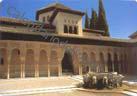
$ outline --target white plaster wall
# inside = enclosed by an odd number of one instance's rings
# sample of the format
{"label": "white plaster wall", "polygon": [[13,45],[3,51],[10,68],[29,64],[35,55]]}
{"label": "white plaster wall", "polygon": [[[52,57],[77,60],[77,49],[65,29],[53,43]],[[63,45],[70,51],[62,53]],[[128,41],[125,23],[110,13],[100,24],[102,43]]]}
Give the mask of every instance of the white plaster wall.
{"label": "white plaster wall", "polygon": [[[54,25],[56,26],[57,30],[56,30],[58,34],[63,35],[67,35],[69,34],[63,33],[65,32],[64,31],[64,25],[77,26],[78,28],[78,34],[75,36],[82,36],[83,35],[82,32],[82,16],[78,15],[71,14],[62,12],[59,12],[54,21],[53,24]],[[68,35],[70,36],[74,35],[76,34],[70,34]],[[65,21],[66,19],[66,23]]]}

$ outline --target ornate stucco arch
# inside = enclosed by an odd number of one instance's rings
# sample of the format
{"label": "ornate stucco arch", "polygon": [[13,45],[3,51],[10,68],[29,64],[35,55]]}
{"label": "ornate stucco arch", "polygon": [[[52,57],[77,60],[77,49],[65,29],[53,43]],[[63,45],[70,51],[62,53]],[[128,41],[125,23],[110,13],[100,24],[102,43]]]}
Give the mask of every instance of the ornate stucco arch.
{"label": "ornate stucco arch", "polygon": [[36,68],[35,61],[35,57],[34,56],[35,54],[34,51],[35,53],[34,49],[33,49],[30,48],[26,50],[26,54],[25,63],[25,77],[35,77],[35,73],[36,69],[34,68]]}
{"label": "ornate stucco arch", "polygon": [[8,63],[7,60],[7,52],[8,54],[7,49],[8,48],[2,47],[0,49],[0,78],[1,78],[5,79],[7,76],[7,72],[4,71],[8,69],[7,68],[8,64],[6,63]]}
{"label": "ornate stucco arch", "polygon": [[90,54],[90,71],[95,72],[97,71],[97,64],[96,59],[97,61],[96,56],[96,52],[95,51],[91,51]]}
{"label": "ornate stucco arch", "polygon": [[59,67],[58,69],[59,66],[59,62],[60,63],[58,59],[59,59],[58,56],[59,55],[58,51],[57,51],[53,49],[51,49],[50,54],[50,76],[58,76],[59,74],[58,75],[59,71]]}
{"label": "ornate stucco arch", "polygon": [[104,53],[102,52],[99,53],[100,59],[100,63],[99,61],[100,68],[100,72],[105,72],[105,62]]}
{"label": "ornate stucco arch", "polygon": [[10,66],[10,78],[17,78],[21,77],[21,62],[20,53],[20,49],[18,48],[13,48],[11,51],[11,58],[9,68]]}
{"label": "ornate stucco arch", "polygon": [[38,66],[39,76],[42,77],[47,77],[48,75],[48,65],[49,67],[48,63],[48,59],[46,50],[42,49],[40,51],[39,62]]}

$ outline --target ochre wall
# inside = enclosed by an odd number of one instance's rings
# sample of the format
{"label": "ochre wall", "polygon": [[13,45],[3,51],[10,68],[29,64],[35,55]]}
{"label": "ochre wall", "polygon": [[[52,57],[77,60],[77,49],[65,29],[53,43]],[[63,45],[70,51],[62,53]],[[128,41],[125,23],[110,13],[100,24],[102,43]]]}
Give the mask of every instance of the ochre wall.
{"label": "ochre wall", "polygon": [[[16,78],[16,75],[14,76],[10,73],[20,74],[17,77],[24,78],[27,73],[25,73],[28,68],[28,72],[29,71],[33,70],[35,70],[31,73],[31,71],[28,77],[34,77],[45,76],[43,77],[50,76],[61,76],[62,74],[62,65],[61,63],[65,52],[69,50],[72,55],[73,61],[74,74],[82,74],[86,70],[87,66],[89,67],[89,71],[100,72],[108,72],[108,66],[110,67],[110,63],[108,64],[108,58],[111,60],[112,64],[112,71],[116,70],[120,73],[125,74],[131,74],[133,75],[137,73],[136,69],[137,63],[136,65],[137,50],[136,52],[137,47],[133,48],[123,47],[103,46],[95,45],[90,45],[82,44],[84,45],[78,44],[71,44],[61,45],[53,43],[49,43],[29,41],[23,41],[5,40],[1,40],[0,43],[0,51],[1,55],[4,60],[4,65],[0,64],[0,77],[3,78]],[[39,71],[40,70],[44,70],[44,69],[40,67],[43,67],[44,65],[41,65],[41,61],[45,64],[45,69],[46,70],[44,74]],[[114,62],[117,62],[118,68],[119,69],[113,68],[115,67]],[[27,62],[32,62],[30,63],[34,65],[25,65],[28,64]],[[12,58],[16,58],[18,60],[13,60]],[[43,54],[45,55],[41,55],[41,51]],[[110,54],[110,57],[108,57],[108,54]],[[85,59],[83,61],[83,58],[87,58]],[[115,60],[116,58],[117,56],[117,60]],[[24,66],[28,66],[27,68]],[[32,75],[31,74],[34,74],[34,76]],[[31,69],[31,68],[35,68],[33,69]],[[32,52],[27,52],[30,51]],[[30,70],[29,69],[29,68],[30,66]]]}

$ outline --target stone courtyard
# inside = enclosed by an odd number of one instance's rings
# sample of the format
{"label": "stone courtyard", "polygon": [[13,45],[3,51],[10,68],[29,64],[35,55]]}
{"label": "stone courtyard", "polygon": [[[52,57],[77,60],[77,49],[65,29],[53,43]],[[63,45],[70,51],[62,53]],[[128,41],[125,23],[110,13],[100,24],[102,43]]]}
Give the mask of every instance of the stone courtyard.
{"label": "stone courtyard", "polygon": [[[137,59],[137,32],[133,33],[128,39],[116,38],[112,38],[110,32],[109,21],[107,25],[107,17],[105,13],[105,8],[103,5],[103,0],[99,0],[98,9],[100,10],[96,11],[92,10],[92,16],[88,18],[88,13],[83,12],[79,10],[73,9],[63,4],[57,3],[50,4],[44,7],[38,8],[35,9],[35,19],[29,18],[30,19],[22,18],[12,18],[15,16],[10,16],[11,14],[18,15],[13,13],[19,9],[13,10],[8,10],[4,9],[7,13],[8,16],[0,16],[0,96],[65,96],[137,96]],[[98,80],[102,80],[102,84],[106,85],[110,83],[116,82],[116,87],[118,79],[111,78],[111,80],[104,76],[104,77],[100,79],[96,76],[94,86],[95,84],[95,89],[88,89],[83,86],[83,80],[82,76],[90,72],[101,73],[112,73],[116,72],[121,75],[125,75],[125,78],[122,86],[123,77],[121,80],[121,85],[119,88],[115,87],[115,89],[110,89],[105,86],[103,90],[97,89],[96,85],[100,84]],[[85,26],[83,26],[83,17],[85,14]],[[88,84],[93,85],[89,82],[86,82],[88,86]],[[126,28],[123,24],[122,28],[125,29]],[[90,77],[87,81],[92,81]],[[23,10],[26,5],[20,4],[23,5]],[[30,11],[29,14],[33,14]],[[96,16],[96,20],[92,20],[95,18]],[[81,85],[79,88],[78,84]],[[33,5],[37,3],[33,3]],[[31,0],[36,1],[38,0]],[[113,25],[116,26],[117,24]]]}
{"label": "stone courtyard", "polygon": [[[133,91],[129,90],[128,91],[114,90],[91,90],[79,88],[76,87],[76,83],[77,84],[81,82],[82,82],[82,77],[78,75],[76,76],[67,76],[57,77],[39,78],[32,78],[16,79],[0,80],[0,96],[51,96],[49,95],[58,96],[92,96],[90,95],[95,96],[137,96],[137,91],[134,89]],[[126,79],[131,81],[132,78],[132,81],[136,77],[128,77],[130,78],[126,78]]]}
{"label": "stone courtyard", "polygon": [[0,80],[0,93],[1,91],[10,90],[21,90],[26,89],[39,88],[43,88],[47,87],[45,88],[49,87],[48,88],[55,87],[72,86],[74,85],[79,82],[75,80],[68,76],[66,77],[58,77],[57,79],[57,77],[41,78],[35,78],[19,79],[14,79],[4,80]]}
{"label": "stone courtyard", "polygon": [[55,96],[127,96],[129,95],[124,95],[120,94],[116,93],[118,94],[112,94],[114,95],[110,94],[112,95],[105,93],[106,94],[96,93],[87,92],[77,91],[72,91],[70,92],[60,92],[54,93],[50,93],[46,94],[48,93],[44,94],[40,94],[30,95],[25,95],[28,96],[52,96],[50,95]]}

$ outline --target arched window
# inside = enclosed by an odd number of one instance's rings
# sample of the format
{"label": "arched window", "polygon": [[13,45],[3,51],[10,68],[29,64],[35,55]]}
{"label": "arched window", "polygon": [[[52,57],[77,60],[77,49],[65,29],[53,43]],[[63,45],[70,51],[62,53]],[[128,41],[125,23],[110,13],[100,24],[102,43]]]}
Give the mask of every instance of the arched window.
{"label": "arched window", "polygon": [[78,30],[76,26],[74,28],[74,32],[72,33],[77,34],[78,32]]}
{"label": "arched window", "polygon": [[70,26],[69,28],[69,32],[71,35],[73,31],[72,30],[72,26]]}
{"label": "arched window", "polygon": [[67,25],[64,25],[64,33],[68,33],[68,29]]}

